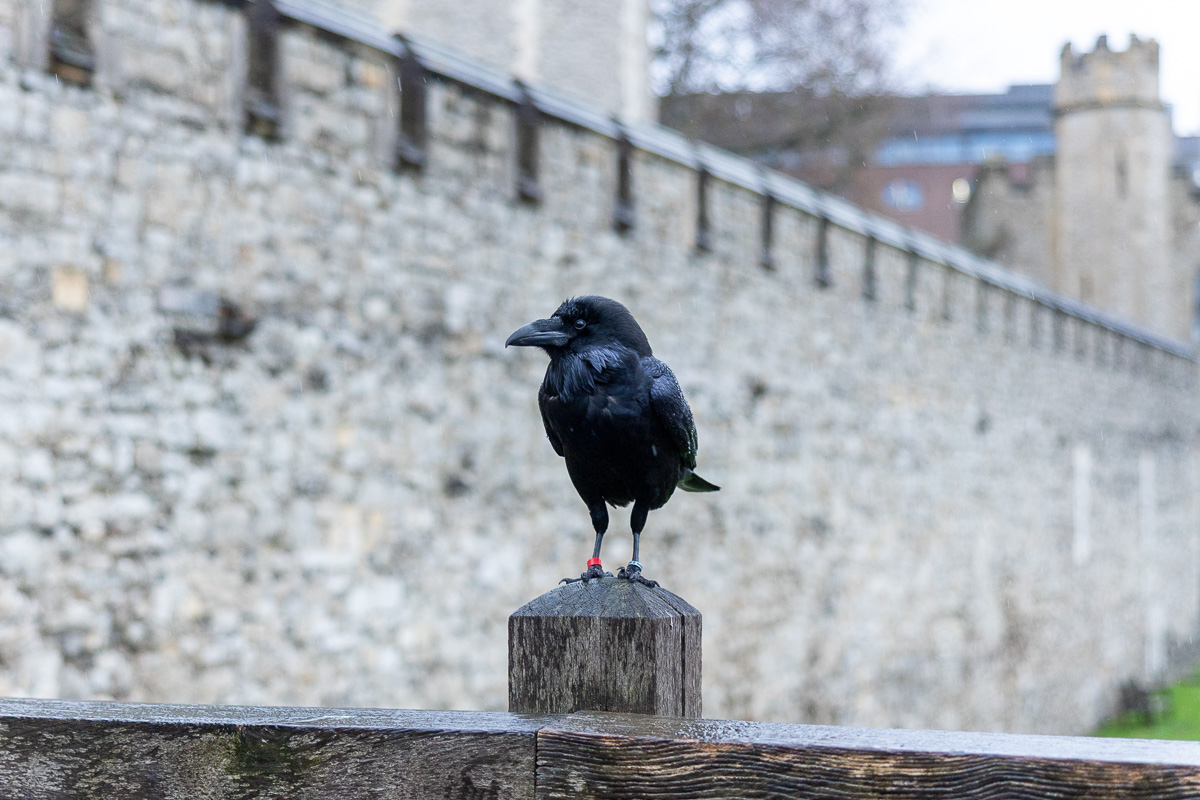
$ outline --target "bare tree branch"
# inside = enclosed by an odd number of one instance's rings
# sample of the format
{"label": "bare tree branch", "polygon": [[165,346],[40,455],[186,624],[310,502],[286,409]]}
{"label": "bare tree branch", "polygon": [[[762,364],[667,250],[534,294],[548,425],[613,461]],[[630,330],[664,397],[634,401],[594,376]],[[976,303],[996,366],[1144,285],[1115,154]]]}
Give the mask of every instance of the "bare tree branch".
{"label": "bare tree branch", "polygon": [[[769,151],[824,152],[829,184],[843,184],[884,131],[878,121],[891,89],[889,37],[899,29],[908,0],[652,0],[655,90],[663,97],[663,121],[679,128],[687,135],[754,155]],[[753,113],[742,113],[736,135],[729,131],[731,109],[738,103],[754,105]]]}

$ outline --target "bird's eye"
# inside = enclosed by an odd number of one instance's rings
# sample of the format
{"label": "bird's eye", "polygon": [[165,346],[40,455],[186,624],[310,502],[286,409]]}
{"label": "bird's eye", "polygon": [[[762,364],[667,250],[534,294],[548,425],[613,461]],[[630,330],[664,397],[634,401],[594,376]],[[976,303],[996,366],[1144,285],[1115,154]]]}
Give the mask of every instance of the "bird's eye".
{"label": "bird's eye", "polygon": [[575,329],[581,331],[585,328],[587,324],[586,320],[580,318],[575,321],[574,325]]}

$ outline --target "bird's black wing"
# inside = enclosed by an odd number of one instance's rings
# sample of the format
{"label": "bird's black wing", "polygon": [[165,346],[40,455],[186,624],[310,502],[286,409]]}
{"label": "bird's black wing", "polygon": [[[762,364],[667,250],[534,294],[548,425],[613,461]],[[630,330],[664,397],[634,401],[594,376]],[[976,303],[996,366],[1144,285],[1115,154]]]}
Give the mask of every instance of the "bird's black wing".
{"label": "bird's black wing", "polygon": [[544,383],[539,389],[538,398],[538,403],[545,430],[548,438],[556,454],[561,457],[565,456],[561,440],[557,434],[553,429],[547,413],[547,405],[550,400]]}
{"label": "bird's black wing", "polygon": [[642,359],[642,368],[651,381],[650,393],[652,408],[681,454],[681,459],[686,467],[695,469],[698,440],[692,412],[672,371],[666,364],[651,356]]}

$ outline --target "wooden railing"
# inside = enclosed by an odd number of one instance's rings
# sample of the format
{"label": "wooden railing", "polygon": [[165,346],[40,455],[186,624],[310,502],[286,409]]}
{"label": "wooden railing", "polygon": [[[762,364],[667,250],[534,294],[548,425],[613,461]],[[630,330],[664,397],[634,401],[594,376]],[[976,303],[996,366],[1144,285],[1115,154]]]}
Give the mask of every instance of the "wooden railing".
{"label": "wooden railing", "polygon": [[33,800],[72,798],[327,798],[339,800],[414,798],[756,798],[1179,798],[1200,796],[1200,743],[870,729],[669,718],[595,712],[542,716],[505,713],[183,706],[32,700],[0,700],[0,797]]}
{"label": "wooden railing", "polygon": [[[191,800],[195,798],[466,799],[797,798],[1145,798],[1200,797],[1200,743],[857,728],[699,719],[700,614],[671,592],[610,579],[560,587],[527,604],[510,618],[510,708],[554,713],[183,706],[17,699],[0,700],[0,797],[32,800],[78,798]],[[645,714],[573,710],[581,707],[649,711]]]}

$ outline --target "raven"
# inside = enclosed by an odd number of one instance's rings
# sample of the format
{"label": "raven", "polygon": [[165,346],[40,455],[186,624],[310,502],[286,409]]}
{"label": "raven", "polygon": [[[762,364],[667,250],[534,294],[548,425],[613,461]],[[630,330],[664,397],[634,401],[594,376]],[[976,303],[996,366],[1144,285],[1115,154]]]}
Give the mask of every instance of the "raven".
{"label": "raven", "polygon": [[593,555],[580,579],[563,579],[567,583],[609,576],[600,563],[601,542],[609,524],[606,503],[622,507],[632,502],[633,558],[617,577],[653,586],[659,585],[643,577],[639,556],[640,536],[650,510],[663,507],[677,487],[694,492],[708,492],[720,489],[696,474],[697,435],[692,414],[671,368],[654,357],[648,339],[628,309],[617,301],[597,296],[584,296],[565,301],[550,318],[533,322],[512,333],[505,345],[542,347],[551,359],[537,398],[547,436],[556,453],[564,458],[572,483],[587,506],[596,535]]}

